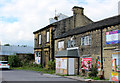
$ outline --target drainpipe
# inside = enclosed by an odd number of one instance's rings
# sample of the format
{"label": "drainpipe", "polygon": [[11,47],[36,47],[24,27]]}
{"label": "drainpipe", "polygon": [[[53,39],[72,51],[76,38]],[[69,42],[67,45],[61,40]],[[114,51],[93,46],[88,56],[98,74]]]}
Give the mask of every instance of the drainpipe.
{"label": "drainpipe", "polygon": [[103,34],[102,27],[101,30],[101,69],[103,69],[103,37],[102,32]]}
{"label": "drainpipe", "polygon": [[52,36],[51,37],[51,45],[52,53],[52,57],[51,57],[54,62],[54,40],[55,42],[54,37],[54,32],[56,31],[52,29],[51,32]]}
{"label": "drainpipe", "polygon": [[79,71],[80,67],[79,68],[80,64],[80,56],[78,59],[78,70],[77,75],[79,75]]}

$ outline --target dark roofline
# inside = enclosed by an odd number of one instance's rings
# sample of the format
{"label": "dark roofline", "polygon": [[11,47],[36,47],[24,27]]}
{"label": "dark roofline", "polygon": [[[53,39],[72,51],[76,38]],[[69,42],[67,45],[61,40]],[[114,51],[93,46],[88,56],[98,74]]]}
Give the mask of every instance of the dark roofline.
{"label": "dark roofline", "polygon": [[77,8],[84,9],[83,7],[75,6],[71,9]]}
{"label": "dark roofline", "polygon": [[92,23],[85,26],[84,26],[77,28],[76,28],[65,33],[54,38],[56,39],[54,40],[64,38],[70,36],[76,35],[90,31],[102,28],[103,30],[103,28],[115,25],[120,24],[120,15],[119,15],[112,17],[108,18],[95,22]]}
{"label": "dark roofline", "polygon": [[56,25],[52,24],[50,24],[45,27],[38,30],[34,32],[33,33],[33,34],[38,33],[38,32],[46,29],[50,27],[54,27]]}

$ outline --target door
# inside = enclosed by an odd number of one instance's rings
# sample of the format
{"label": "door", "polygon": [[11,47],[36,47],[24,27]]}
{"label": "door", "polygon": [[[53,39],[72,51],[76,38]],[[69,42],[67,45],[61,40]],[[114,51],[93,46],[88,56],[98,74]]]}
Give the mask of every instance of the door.
{"label": "door", "polygon": [[45,53],[45,66],[47,69],[47,64],[49,60],[49,52],[47,50]]}
{"label": "door", "polygon": [[74,62],[74,58],[69,58],[68,61],[68,75],[74,75],[75,73],[75,67]]}

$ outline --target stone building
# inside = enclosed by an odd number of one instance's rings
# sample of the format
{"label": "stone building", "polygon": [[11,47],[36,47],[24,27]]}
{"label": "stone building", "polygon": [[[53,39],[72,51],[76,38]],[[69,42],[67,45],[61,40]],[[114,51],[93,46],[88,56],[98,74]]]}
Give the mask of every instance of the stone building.
{"label": "stone building", "polygon": [[[77,28],[75,28],[71,30],[67,31],[67,32],[55,37],[55,55],[56,55],[58,51],[64,50],[68,50],[66,49],[71,48],[78,49],[80,56],[80,58],[91,58],[91,63],[93,63],[96,59],[100,60],[100,68],[103,68],[104,70],[104,77],[108,79],[110,74],[112,71],[112,53],[116,52],[116,51],[120,50],[120,34],[118,36],[118,33],[120,33],[120,19],[120,15],[112,17],[111,17],[100,21],[89,24],[88,25]],[[112,34],[117,34],[116,36]],[[81,64],[79,65],[82,65],[82,63],[80,62]]]}
{"label": "stone building", "polygon": [[51,60],[54,60],[54,47],[53,34],[54,28],[55,26],[51,24],[52,25],[49,25],[39,30],[34,32],[34,43],[35,41],[34,45],[35,43],[34,47],[35,59],[37,61],[34,61],[38,64],[40,64],[44,66],[47,66],[47,62]]}
{"label": "stone building", "polygon": [[75,6],[72,8],[73,12],[73,16],[71,16],[67,18],[60,20],[59,21],[57,16],[56,15],[54,19],[57,21],[53,23],[48,25],[45,27],[41,29],[34,32],[33,31],[34,35],[34,41],[35,41],[34,45],[34,49],[36,60],[39,59],[38,61],[39,61],[38,63],[42,65],[46,66],[47,62],[50,60],[54,60],[55,56],[54,55],[54,39],[53,41],[54,37],[55,37],[67,32],[68,31],[78,27],[84,26],[89,24],[93,22],[93,21],[88,18],[88,17],[84,15],[84,11],[83,13],[84,8]]}

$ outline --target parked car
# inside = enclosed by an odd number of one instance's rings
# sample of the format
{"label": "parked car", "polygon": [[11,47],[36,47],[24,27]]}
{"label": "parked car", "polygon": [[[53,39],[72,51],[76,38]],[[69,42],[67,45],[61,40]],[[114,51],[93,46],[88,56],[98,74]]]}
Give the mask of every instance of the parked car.
{"label": "parked car", "polygon": [[9,69],[10,67],[10,66],[8,62],[9,61],[0,61],[0,69]]}

